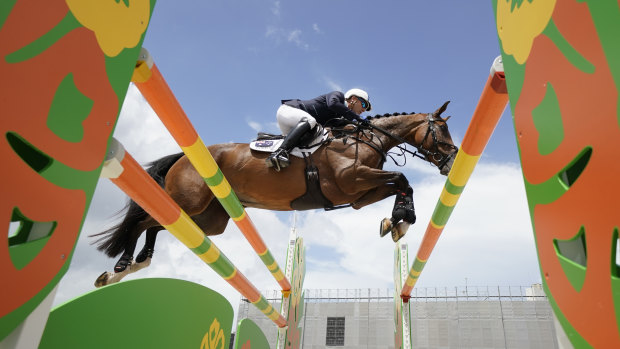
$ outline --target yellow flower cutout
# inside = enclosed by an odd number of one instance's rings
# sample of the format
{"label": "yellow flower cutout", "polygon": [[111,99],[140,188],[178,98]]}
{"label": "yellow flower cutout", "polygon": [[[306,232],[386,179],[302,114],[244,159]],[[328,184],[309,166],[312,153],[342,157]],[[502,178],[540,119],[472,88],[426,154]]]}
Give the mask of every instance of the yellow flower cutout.
{"label": "yellow flower cutout", "polygon": [[102,50],[108,57],[115,57],[125,48],[131,48],[136,46],[139,42],[142,35],[146,31],[150,16],[150,0],[132,0],[126,5],[124,0],[98,0],[94,1],[72,0],[66,0],[67,5],[77,20],[85,27],[93,31]]}
{"label": "yellow flower cutout", "polygon": [[520,5],[515,6],[511,10],[512,4],[515,0],[497,0],[497,30],[505,53],[513,55],[518,64],[522,64],[527,60],[534,40],[546,27],[551,18],[557,0],[523,0]]}
{"label": "yellow flower cutout", "polygon": [[223,329],[220,328],[220,325],[216,318],[210,326],[209,332],[206,333],[202,340],[200,348],[203,349],[225,349],[225,341]]}

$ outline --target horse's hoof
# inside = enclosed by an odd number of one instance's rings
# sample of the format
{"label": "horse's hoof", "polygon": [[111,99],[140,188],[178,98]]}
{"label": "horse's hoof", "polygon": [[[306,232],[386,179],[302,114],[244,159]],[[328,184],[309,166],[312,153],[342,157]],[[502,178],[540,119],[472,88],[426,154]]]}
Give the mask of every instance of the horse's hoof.
{"label": "horse's hoof", "polygon": [[394,226],[391,231],[392,235],[392,238],[394,242],[398,242],[407,232],[411,224],[403,221]]}
{"label": "horse's hoof", "polygon": [[133,271],[129,270],[132,268],[127,268],[126,270],[120,273],[110,273],[110,275],[108,279],[108,284],[116,283],[118,282],[127,275]]}
{"label": "horse's hoof", "polygon": [[130,268],[132,273],[147,267],[150,266],[151,262],[151,257],[147,257],[144,261],[140,262],[133,262]]}
{"label": "horse's hoof", "polygon": [[380,237],[384,237],[389,232],[392,230],[392,223],[390,219],[388,218],[384,218],[380,223]]}
{"label": "horse's hoof", "polygon": [[128,274],[132,271],[129,270],[132,268],[128,268],[124,271],[119,273],[109,272],[105,272],[100,275],[95,282],[95,287],[100,287],[119,282],[120,281]]}
{"label": "horse's hoof", "polygon": [[108,280],[109,276],[110,273],[106,271],[107,272],[103,272],[96,280],[94,284],[94,286],[98,288],[104,286],[108,284]]}

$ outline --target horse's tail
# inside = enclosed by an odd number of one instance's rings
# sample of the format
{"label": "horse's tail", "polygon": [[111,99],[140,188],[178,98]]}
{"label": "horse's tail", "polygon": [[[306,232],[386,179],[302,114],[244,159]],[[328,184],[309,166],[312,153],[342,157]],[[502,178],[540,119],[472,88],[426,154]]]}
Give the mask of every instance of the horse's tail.
{"label": "horse's tail", "polygon": [[[130,242],[136,241],[143,229],[138,225],[150,215],[131,199],[117,214],[121,214],[126,211],[124,218],[120,223],[102,232],[90,236],[100,236],[100,238],[93,243],[97,245],[97,249],[103,252],[110,257],[114,257],[122,253]],[[165,181],[165,177],[168,171],[184,154],[182,153],[169,155],[147,164],[147,172],[163,189]]]}

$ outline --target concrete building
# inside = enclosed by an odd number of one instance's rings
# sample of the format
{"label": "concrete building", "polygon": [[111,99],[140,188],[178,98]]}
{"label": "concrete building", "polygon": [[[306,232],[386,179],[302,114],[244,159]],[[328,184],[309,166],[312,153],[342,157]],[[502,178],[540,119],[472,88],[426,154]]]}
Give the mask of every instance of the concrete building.
{"label": "concrete building", "polygon": [[[528,287],[474,287],[436,288],[416,288],[412,294],[411,305],[412,341],[414,348],[558,348],[552,310],[539,284]],[[301,347],[306,349],[325,348],[371,348],[394,349],[394,290],[382,289],[333,290],[305,290],[303,329]],[[243,298],[239,310],[239,318],[251,318],[261,327],[275,349],[277,329],[272,322]],[[279,290],[262,293],[279,308]]]}

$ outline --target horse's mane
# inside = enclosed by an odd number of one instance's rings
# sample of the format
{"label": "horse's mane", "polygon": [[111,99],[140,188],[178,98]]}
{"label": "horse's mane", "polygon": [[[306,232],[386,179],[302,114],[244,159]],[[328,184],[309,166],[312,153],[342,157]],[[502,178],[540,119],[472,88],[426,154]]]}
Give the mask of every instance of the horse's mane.
{"label": "horse's mane", "polygon": [[404,112],[400,113],[397,112],[393,113],[377,114],[373,116],[367,116],[366,118],[367,120],[371,120],[375,119],[384,118],[392,116],[405,115],[410,115],[417,114],[414,112],[408,113]]}

